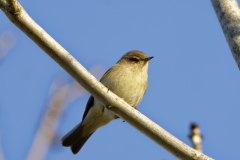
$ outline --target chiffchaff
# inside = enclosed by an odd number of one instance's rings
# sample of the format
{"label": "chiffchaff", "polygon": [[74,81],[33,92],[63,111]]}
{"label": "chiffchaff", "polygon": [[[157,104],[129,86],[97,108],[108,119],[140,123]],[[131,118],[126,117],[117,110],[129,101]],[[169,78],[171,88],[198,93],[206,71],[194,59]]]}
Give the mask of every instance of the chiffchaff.
{"label": "chiffchaff", "polygon": [[[104,85],[110,90],[121,98],[123,98],[128,104],[134,108],[139,104],[146,90],[147,86],[148,74],[148,61],[154,57],[147,57],[147,55],[140,51],[134,50],[124,54],[120,60],[104,74],[100,81]],[[92,96],[90,96],[86,106],[85,111],[82,118],[82,122],[80,123],[62,138],[62,145],[67,147],[71,147],[73,154],[79,153],[79,151],[91,135],[99,128],[109,123],[110,121],[118,118],[115,114],[107,109],[102,103]]]}

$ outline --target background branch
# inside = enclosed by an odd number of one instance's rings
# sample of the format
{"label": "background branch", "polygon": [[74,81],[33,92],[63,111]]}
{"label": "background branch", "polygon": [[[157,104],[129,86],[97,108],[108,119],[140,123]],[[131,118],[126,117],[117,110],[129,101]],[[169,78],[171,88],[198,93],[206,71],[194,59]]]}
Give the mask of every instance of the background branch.
{"label": "background branch", "polygon": [[15,46],[16,42],[16,36],[13,31],[9,30],[8,30],[4,31],[4,32],[0,34],[0,61],[4,59],[7,54],[8,54],[10,49],[11,49]]}
{"label": "background branch", "polygon": [[[75,81],[68,83],[65,82],[62,77],[57,77],[53,82],[50,88],[49,92],[50,92],[47,104],[48,105],[43,108],[47,111],[45,111],[43,116],[42,116],[40,124],[37,130],[31,147],[26,159],[29,160],[40,160],[45,159],[45,157],[51,144],[52,144],[57,134],[57,131],[58,125],[63,114],[69,104],[78,98],[86,94],[86,91]],[[92,74],[99,78],[103,73],[102,68],[100,65],[96,65],[91,68],[90,71]],[[0,159],[1,160],[1,156]]]}
{"label": "background branch", "polygon": [[49,147],[51,144],[54,138],[55,134],[59,121],[60,118],[64,110],[64,108],[68,90],[69,90],[69,86],[70,85],[66,84],[62,86],[61,86],[51,99],[47,107],[45,108],[47,109],[43,117],[34,139],[28,155],[26,160],[30,160],[34,159],[36,160],[40,160],[44,159]]}
{"label": "background branch", "polygon": [[[212,159],[193,149],[174,137],[163,129],[136,110],[131,107],[125,102],[110,91],[105,87],[93,76],[73,57],[49,35],[39,26],[31,19],[19,3],[12,7],[19,11],[13,14],[7,9],[5,9],[9,7],[2,7],[5,3],[1,4],[1,8],[11,21],[23,31],[27,35],[40,47],[60,65],[91,94],[102,102],[107,106],[112,105],[109,109],[149,137],[169,151],[177,157],[181,159],[190,160],[194,159],[195,160]],[[0,3],[5,1],[1,0]]]}
{"label": "background branch", "polygon": [[221,26],[226,39],[231,50],[233,56],[237,64],[239,69],[240,69],[240,12],[237,0],[211,0],[211,2],[217,16]]}

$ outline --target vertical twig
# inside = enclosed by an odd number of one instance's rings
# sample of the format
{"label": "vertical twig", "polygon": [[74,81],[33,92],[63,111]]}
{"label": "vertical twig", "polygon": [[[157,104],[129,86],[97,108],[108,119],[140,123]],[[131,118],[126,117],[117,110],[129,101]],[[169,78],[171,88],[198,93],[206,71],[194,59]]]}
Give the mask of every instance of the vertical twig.
{"label": "vertical twig", "polygon": [[200,152],[202,152],[202,143],[203,135],[202,137],[201,132],[199,126],[195,123],[192,123],[190,126],[191,133],[190,133],[189,137],[193,145],[193,148]]}

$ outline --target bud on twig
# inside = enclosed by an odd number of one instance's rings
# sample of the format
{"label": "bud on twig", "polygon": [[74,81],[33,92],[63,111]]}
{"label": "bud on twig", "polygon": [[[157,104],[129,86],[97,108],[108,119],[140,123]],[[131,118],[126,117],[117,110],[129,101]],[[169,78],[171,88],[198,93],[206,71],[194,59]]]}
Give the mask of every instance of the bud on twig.
{"label": "bud on twig", "polygon": [[200,152],[202,152],[202,146],[201,144],[203,137],[200,132],[200,128],[199,127],[196,123],[192,123],[190,127],[191,131],[190,135],[189,136],[190,140],[191,139],[193,146],[193,148]]}

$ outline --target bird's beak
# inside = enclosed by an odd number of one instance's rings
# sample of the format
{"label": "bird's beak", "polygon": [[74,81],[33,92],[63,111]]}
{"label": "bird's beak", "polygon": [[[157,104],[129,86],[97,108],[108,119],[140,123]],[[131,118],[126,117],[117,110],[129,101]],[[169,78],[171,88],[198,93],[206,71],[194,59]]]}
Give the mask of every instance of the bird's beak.
{"label": "bird's beak", "polygon": [[154,58],[152,55],[151,57],[145,58],[146,63],[147,62],[153,58]]}

